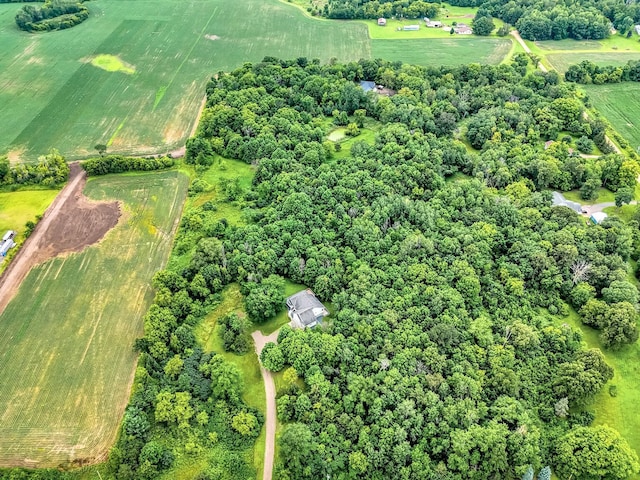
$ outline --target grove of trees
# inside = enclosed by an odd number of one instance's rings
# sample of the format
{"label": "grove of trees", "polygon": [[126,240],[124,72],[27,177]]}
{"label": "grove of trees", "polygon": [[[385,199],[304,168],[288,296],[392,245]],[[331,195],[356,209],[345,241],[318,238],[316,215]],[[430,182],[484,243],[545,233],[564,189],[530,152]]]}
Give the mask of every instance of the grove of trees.
{"label": "grove of trees", "polygon": [[38,32],[60,30],[70,28],[86,20],[89,16],[89,11],[87,7],[81,3],[69,2],[58,0],[54,0],[45,3],[42,7],[38,7],[31,5],[26,5],[16,14],[15,21],[18,27],[22,30],[30,32]]}

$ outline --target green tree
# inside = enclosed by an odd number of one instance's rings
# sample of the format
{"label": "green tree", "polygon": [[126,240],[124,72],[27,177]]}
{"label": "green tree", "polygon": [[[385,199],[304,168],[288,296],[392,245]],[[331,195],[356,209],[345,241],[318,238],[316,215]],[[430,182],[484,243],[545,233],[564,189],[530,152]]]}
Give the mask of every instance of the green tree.
{"label": "green tree", "polygon": [[280,277],[276,275],[271,275],[257,283],[250,283],[247,285],[248,293],[245,299],[245,306],[248,314],[252,320],[261,323],[276,315],[280,309],[284,307],[284,280]]}
{"label": "green tree", "polygon": [[640,471],[637,455],[616,430],[604,425],[593,427],[576,427],[559,439],[556,445],[556,456],[557,474],[561,478],[602,479],[624,479]]}
{"label": "green tree", "polygon": [[285,364],[285,359],[282,351],[279,346],[272,342],[269,342],[264,346],[260,356],[260,359],[264,367],[268,370],[273,372],[277,372],[283,369]]}
{"label": "green tree", "polygon": [[232,428],[244,436],[252,437],[256,437],[259,433],[259,424],[257,418],[253,414],[246,412],[240,412],[232,418]]}
{"label": "green tree", "polygon": [[487,36],[491,34],[495,28],[495,25],[492,18],[489,16],[483,16],[479,18],[478,17],[474,18],[472,24],[473,34],[481,36]]}
{"label": "green tree", "polygon": [[634,196],[634,189],[630,187],[623,187],[619,188],[615,194],[615,203],[617,207],[621,207],[624,204],[629,204],[633,200]]}

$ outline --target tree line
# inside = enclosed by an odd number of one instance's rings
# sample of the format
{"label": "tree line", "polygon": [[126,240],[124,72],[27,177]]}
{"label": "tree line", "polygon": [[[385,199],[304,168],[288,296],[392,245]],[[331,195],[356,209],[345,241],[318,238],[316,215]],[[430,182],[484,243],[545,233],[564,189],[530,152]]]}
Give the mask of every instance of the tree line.
{"label": "tree line", "polygon": [[587,60],[585,60],[577,64],[570,65],[565,74],[565,80],[571,82],[582,84],[599,84],[617,83],[629,81],[637,82],[640,81],[640,61],[631,60],[625,65],[621,66],[607,65],[601,66]]}
{"label": "tree line", "polygon": [[40,185],[48,187],[55,187],[67,181],[69,174],[69,167],[64,158],[57,150],[52,149],[49,154],[45,155],[39,157],[37,163],[20,163],[12,166],[6,157],[0,157],[0,186],[17,187],[23,185]]}
{"label": "tree line", "polygon": [[103,175],[111,173],[121,173],[129,171],[146,171],[159,170],[169,168],[175,165],[175,160],[169,156],[147,157],[129,157],[121,155],[106,155],[108,156],[95,157],[82,162],[82,166],[89,176],[94,176]]}

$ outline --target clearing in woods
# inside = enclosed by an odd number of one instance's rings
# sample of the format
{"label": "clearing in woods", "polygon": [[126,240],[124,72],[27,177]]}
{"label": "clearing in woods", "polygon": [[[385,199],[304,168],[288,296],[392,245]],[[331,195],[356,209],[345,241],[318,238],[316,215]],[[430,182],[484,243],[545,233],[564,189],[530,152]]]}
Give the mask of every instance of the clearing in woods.
{"label": "clearing in woods", "polygon": [[0,130],[0,154],[7,153],[12,157],[31,162],[54,146],[69,160],[96,154],[92,147],[99,143],[108,145],[110,153],[145,154],[174,150],[184,145],[202,101],[205,83],[212,74],[233,69],[246,61],[259,61],[265,56],[318,58],[325,62],[334,57],[347,61],[370,57],[370,47],[365,24],[321,21],[307,17],[297,7],[275,0],[187,0],[183,2],[168,0],[118,0],[91,2],[89,19],[72,29],[42,34],[27,34],[16,29],[14,18],[22,4],[0,4],[0,117],[7,119]]}
{"label": "clearing in woods", "polygon": [[629,141],[632,148],[636,150],[640,148],[640,84],[632,82],[625,82],[625,83],[602,85],[585,85],[581,86],[586,92],[593,106],[609,121],[613,128]]}
{"label": "clearing in woods", "polygon": [[6,466],[18,465],[35,467],[92,462],[102,459],[113,442],[125,407],[136,362],[133,340],[142,334],[142,318],[152,299],[150,280],[153,274],[165,264],[186,194],[189,177],[176,171],[102,177],[89,180],[84,193],[92,200],[119,201],[122,214],[118,223],[100,242],[80,252],[54,258],[32,269],[21,285],[17,294],[0,316],[0,420],[0,464]]}

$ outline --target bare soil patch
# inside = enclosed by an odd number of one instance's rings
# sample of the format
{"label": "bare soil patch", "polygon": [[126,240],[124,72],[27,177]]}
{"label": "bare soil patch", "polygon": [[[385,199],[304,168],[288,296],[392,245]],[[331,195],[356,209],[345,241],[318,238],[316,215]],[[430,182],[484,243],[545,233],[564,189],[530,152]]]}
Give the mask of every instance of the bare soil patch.
{"label": "bare soil patch", "polygon": [[216,40],[220,40],[218,39],[222,38],[217,35],[206,34],[205,37],[206,39],[214,41]]}
{"label": "bare soil patch", "polygon": [[0,278],[0,314],[16,293],[22,281],[34,266],[62,254],[81,251],[85,248],[98,242],[117,224],[121,214],[119,202],[94,202],[85,197],[82,192],[86,183],[86,174],[79,163],[71,163],[69,181],[48,209],[32,234],[25,242],[16,256]]}

